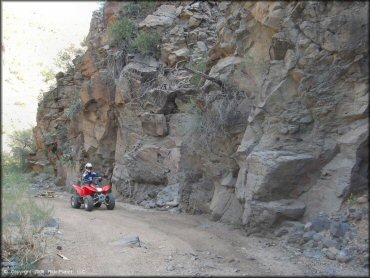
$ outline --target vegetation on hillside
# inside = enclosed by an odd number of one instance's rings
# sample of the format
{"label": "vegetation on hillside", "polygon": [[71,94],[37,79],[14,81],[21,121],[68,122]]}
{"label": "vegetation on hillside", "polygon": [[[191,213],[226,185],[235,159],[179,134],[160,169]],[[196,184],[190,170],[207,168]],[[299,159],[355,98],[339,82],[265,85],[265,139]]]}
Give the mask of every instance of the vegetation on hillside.
{"label": "vegetation on hillside", "polygon": [[27,169],[28,159],[29,155],[35,152],[36,148],[33,136],[33,133],[31,128],[23,130],[17,130],[13,132],[13,133],[9,135],[10,139],[10,144],[11,153],[3,153],[2,157],[2,161],[3,171],[7,172],[12,170],[23,171]]}
{"label": "vegetation on hillside", "polygon": [[11,153],[2,153],[2,174],[1,178],[2,208],[2,216],[1,220],[2,226],[2,261],[9,261],[16,267],[12,270],[30,270],[38,260],[44,256],[47,244],[47,238],[43,235],[42,230],[48,220],[53,212],[53,208],[46,203],[36,203],[34,199],[26,193],[29,188],[32,181],[31,177],[24,172],[27,170],[27,158],[35,149],[35,145],[32,134],[32,129],[16,131],[11,135]]}
{"label": "vegetation on hillside", "polygon": [[159,53],[159,47],[161,39],[161,35],[156,32],[151,33],[143,31],[138,31],[137,23],[134,19],[142,19],[152,12],[154,12],[157,4],[156,1],[141,1],[139,2],[133,1],[122,3],[122,8],[124,12],[124,16],[118,21],[110,26],[109,31],[110,43],[118,47],[127,51],[136,51],[145,55],[150,55],[157,56]]}

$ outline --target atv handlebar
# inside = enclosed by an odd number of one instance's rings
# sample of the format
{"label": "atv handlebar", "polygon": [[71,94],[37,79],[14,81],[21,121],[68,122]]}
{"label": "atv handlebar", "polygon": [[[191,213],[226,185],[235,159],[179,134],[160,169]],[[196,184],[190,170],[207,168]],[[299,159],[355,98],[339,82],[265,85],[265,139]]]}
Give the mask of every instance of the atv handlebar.
{"label": "atv handlebar", "polygon": [[93,183],[95,185],[99,185],[101,183],[102,179],[102,177],[93,177],[92,180],[88,179],[86,179],[82,178],[82,182],[85,186],[85,184],[89,184]]}

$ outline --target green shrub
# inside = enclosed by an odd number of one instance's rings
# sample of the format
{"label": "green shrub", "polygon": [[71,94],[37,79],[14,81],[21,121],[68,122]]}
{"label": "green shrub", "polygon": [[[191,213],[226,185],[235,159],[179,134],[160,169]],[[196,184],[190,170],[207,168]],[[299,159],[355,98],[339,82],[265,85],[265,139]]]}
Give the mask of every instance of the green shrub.
{"label": "green shrub", "polygon": [[37,203],[27,193],[31,179],[20,171],[13,168],[9,170],[3,171],[2,180],[2,259],[5,260],[15,259],[17,265],[16,270],[28,270],[32,268],[35,263],[45,255],[47,240],[41,231],[50,217],[54,208],[47,203]]}
{"label": "green shrub", "polygon": [[132,47],[137,49],[140,53],[145,54],[157,54],[158,52],[158,45],[160,42],[161,38],[159,34],[155,32],[156,33],[151,33],[143,31],[139,33],[139,34],[134,40],[132,44]]}
{"label": "green shrub", "polygon": [[[190,64],[190,68],[199,72],[204,73],[205,73],[206,69],[206,59],[204,58],[194,63]],[[202,80],[202,76],[198,74],[193,74],[192,78],[190,79],[190,83],[194,86],[200,87],[200,81]]]}
{"label": "green shrub", "polygon": [[356,199],[354,194],[353,193],[349,193],[351,194],[347,197],[347,202],[348,206],[352,206],[356,203]]}
{"label": "green shrub", "polygon": [[128,16],[135,17],[143,18],[150,14],[154,12],[157,4],[157,1],[127,1],[129,2],[124,2],[122,5]]}
{"label": "green shrub", "polygon": [[147,15],[148,14],[149,14],[155,11],[157,5],[157,1],[140,1],[140,4],[142,8],[142,12]]}
{"label": "green shrub", "polygon": [[111,42],[112,43],[118,45],[118,46],[128,48],[131,44],[134,37],[137,31],[134,23],[126,17],[123,17],[121,20],[115,23],[110,27],[109,31],[109,35]]}
{"label": "green shrub", "polygon": [[126,10],[128,15],[134,17],[139,16],[140,14],[141,8],[139,3],[130,1],[126,3],[123,3],[123,5]]}

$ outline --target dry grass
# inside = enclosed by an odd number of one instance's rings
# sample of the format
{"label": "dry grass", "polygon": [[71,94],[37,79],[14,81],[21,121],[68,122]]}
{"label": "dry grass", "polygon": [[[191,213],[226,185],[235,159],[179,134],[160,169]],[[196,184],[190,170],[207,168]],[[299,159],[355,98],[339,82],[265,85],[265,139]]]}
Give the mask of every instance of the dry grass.
{"label": "dry grass", "polygon": [[37,204],[30,196],[26,196],[30,181],[22,172],[4,172],[2,179],[2,261],[16,262],[16,270],[28,270],[32,268],[37,261],[44,257],[48,239],[42,234],[42,230],[52,213],[53,209],[48,203]]}
{"label": "dry grass", "polygon": [[212,142],[217,139],[228,139],[230,136],[228,128],[237,125],[247,117],[237,110],[242,97],[241,93],[236,90],[230,90],[227,92],[222,92],[209,96],[206,100],[199,99],[191,101],[186,112],[193,116],[193,120],[189,122],[185,128],[186,130],[187,138],[186,142],[189,149],[195,152],[200,149],[205,149],[212,150]]}

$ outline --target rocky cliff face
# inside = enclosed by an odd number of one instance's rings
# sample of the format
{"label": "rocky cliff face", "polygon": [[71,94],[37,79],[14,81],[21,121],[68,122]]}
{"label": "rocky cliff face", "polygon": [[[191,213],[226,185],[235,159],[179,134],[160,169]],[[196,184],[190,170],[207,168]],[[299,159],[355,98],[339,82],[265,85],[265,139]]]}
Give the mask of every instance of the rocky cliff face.
{"label": "rocky cliff face", "polygon": [[[368,176],[368,2],[191,2],[162,2],[157,5],[155,12],[144,17],[132,16],[122,3],[108,2],[103,11],[94,12],[88,37],[88,49],[84,56],[75,60],[75,71],[57,75],[58,87],[47,94],[39,104],[35,134],[39,153],[33,158],[34,170],[40,170],[51,164],[61,185],[69,187],[79,179],[85,163],[89,161],[112,183],[116,195],[146,207],[168,209],[193,213],[209,213],[212,219],[243,225],[249,233],[270,229],[284,220],[310,219],[321,211],[328,214],[339,210],[342,203],[349,195],[366,189]],[[124,16],[131,17],[141,31],[160,33],[159,55],[145,55],[112,45],[109,39],[109,27]]]}

